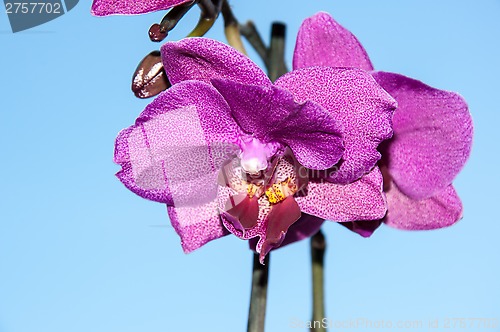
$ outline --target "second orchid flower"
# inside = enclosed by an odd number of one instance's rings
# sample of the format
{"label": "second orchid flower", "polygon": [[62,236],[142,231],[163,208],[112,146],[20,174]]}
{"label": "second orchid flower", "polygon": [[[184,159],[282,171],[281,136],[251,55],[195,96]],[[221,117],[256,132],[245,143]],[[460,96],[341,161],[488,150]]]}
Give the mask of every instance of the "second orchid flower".
{"label": "second orchid flower", "polygon": [[426,230],[450,226],[462,217],[462,203],[451,183],[463,167],[471,152],[473,129],[472,119],[466,103],[462,97],[455,93],[433,88],[421,82],[396,73],[380,72],[375,71],[365,50],[354,35],[338,23],[328,13],[319,13],[303,21],[298,34],[293,63],[294,69],[322,66],[339,66],[356,67],[369,71],[377,82],[397,100],[398,106],[393,119],[394,136],[380,147],[383,158],[379,163],[384,175],[384,187],[388,203],[388,213],[383,219],[345,223],[344,225],[363,236],[370,236],[377,227],[383,222],[392,227],[408,230]]}

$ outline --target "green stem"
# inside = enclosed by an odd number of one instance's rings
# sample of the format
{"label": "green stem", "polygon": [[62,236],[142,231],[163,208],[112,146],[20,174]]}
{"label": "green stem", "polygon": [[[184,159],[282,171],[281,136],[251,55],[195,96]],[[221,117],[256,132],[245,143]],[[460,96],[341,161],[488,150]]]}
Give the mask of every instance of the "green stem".
{"label": "green stem", "polygon": [[209,0],[198,0],[197,3],[201,10],[200,18],[197,24],[193,30],[189,33],[187,37],[200,37],[204,35],[209,31],[214,24],[221,10],[222,0],[217,0],[213,2]]}
{"label": "green stem", "polygon": [[326,332],[326,328],[323,326],[322,321],[325,317],[324,300],[324,256],[326,248],[326,241],[321,229],[311,238],[312,277],[313,291],[313,299],[312,326],[311,331],[316,332]]}
{"label": "green stem", "polygon": [[267,299],[267,294],[268,282],[270,255],[268,254],[265,259],[263,264],[260,263],[259,258],[259,254],[253,253],[253,260],[252,285],[247,331],[250,332],[263,332],[264,330]]}
{"label": "green stem", "polygon": [[224,0],[222,4],[221,12],[223,16],[224,22],[224,29],[226,37],[228,44],[243,54],[247,55],[246,51],[241,39],[241,35],[238,22],[232,11],[232,10],[227,0]]}

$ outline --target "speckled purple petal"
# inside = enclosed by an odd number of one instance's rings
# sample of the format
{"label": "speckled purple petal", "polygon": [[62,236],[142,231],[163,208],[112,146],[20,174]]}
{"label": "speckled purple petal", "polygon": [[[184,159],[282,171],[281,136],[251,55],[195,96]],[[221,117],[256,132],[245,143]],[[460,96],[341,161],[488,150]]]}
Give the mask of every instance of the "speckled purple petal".
{"label": "speckled purple petal", "polygon": [[349,222],[345,222],[339,223],[343,226],[365,238],[370,237],[378,227],[382,224],[382,219],[377,219],[379,220],[364,220]]}
{"label": "speckled purple petal", "polygon": [[91,14],[98,16],[103,16],[117,14],[129,15],[134,14],[142,14],[161,10],[165,10],[184,3],[190,2],[192,0],[94,0],[91,9]]}
{"label": "speckled purple petal", "polygon": [[340,222],[380,219],[386,214],[387,206],[382,188],[383,179],[379,169],[376,167],[370,172],[357,181],[346,185],[341,185],[323,181],[319,182],[310,181],[308,185],[307,194],[295,198],[302,212],[325,219]]}
{"label": "speckled purple petal", "polygon": [[313,101],[324,107],[339,122],[343,125],[344,143],[345,151],[338,168],[329,173],[328,180],[334,183],[346,184],[358,179],[372,169],[380,158],[380,153],[376,150],[380,142],[392,136],[392,117],[396,104],[393,98],[378,85],[370,74],[362,70],[351,68],[309,67],[286,74],[277,80],[275,84],[280,87],[291,91],[297,102]]}
{"label": "speckled purple petal", "polygon": [[299,30],[296,43],[293,60],[293,68],[296,69],[314,66],[347,67],[355,67],[370,71],[374,69],[365,50],[356,37],[350,32],[335,21],[328,13],[320,12],[313,16],[304,20]]}
{"label": "speckled purple petal", "polygon": [[217,174],[224,161],[236,152],[238,146],[230,144],[239,138],[239,128],[229,114],[229,107],[220,94],[210,85],[200,82],[187,81],[176,85],[162,93],[147,107],[137,120],[136,124],[122,131],[116,139],[114,161],[123,167],[116,175],[130,190],[144,198],[177,206],[203,204],[208,203],[217,197]]}
{"label": "speckled purple petal", "polygon": [[470,154],[472,142],[473,130],[472,120],[466,103],[462,97],[455,93],[439,90],[426,85],[419,81],[395,73],[375,72],[374,77],[399,103],[393,119],[394,137],[389,141],[383,154],[390,174],[392,178],[402,192],[415,199],[422,199],[430,197],[447,187],[463,167]]}
{"label": "speckled purple petal", "polygon": [[388,205],[388,213],[384,220],[387,225],[400,229],[407,230],[428,230],[441,228],[450,226],[462,218],[462,205],[461,201],[452,185],[449,186],[435,195],[429,198],[421,200],[415,200],[401,192],[397,186],[393,183],[390,189],[386,192]]}
{"label": "speckled purple petal", "polygon": [[[303,213],[299,220],[290,226],[284,240],[279,247],[272,249],[274,250],[278,249],[292,243],[306,239],[312,236],[319,231],[325,220],[320,218]],[[256,251],[256,246],[260,238],[253,238],[249,240],[249,246],[251,250]]]}
{"label": "speckled purple petal", "polygon": [[323,107],[313,102],[307,101],[301,104],[295,102],[291,93],[275,86],[265,87],[243,84],[227,80],[212,80],[214,86],[222,95],[230,106],[232,114],[242,129],[258,138],[263,142],[278,142],[290,147],[300,164],[310,169],[323,169],[330,168],[338,162],[344,150],[342,143],[342,128]]}
{"label": "speckled purple petal", "polygon": [[230,233],[222,225],[218,211],[217,202],[214,201],[201,206],[193,207],[184,206],[180,207],[167,206],[168,213],[172,224],[181,239],[181,244],[185,252],[188,253],[202,246],[210,241],[221,237]]}
{"label": "speckled purple petal", "polygon": [[161,48],[162,58],[165,70],[169,81],[173,84],[186,80],[199,80],[208,83],[213,79],[219,78],[226,79],[241,83],[268,86],[272,84],[267,76],[253,61],[230,46],[214,40],[205,38],[187,38],[177,42],[167,42]]}

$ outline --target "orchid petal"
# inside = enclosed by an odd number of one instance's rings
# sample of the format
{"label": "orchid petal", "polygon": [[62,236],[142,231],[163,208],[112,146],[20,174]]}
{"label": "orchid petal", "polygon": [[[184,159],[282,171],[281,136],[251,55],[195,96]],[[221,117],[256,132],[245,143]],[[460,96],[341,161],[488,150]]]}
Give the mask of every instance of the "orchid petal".
{"label": "orchid petal", "polygon": [[165,10],[184,3],[190,2],[192,0],[120,0],[94,0],[91,9],[91,13],[96,16],[104,16],[118,14],[127,15],[138,14],[142,14],[161,10]]}
{"label": "orchid petal", "polygon": [[345,222],[339,223],[343,226],[365,238],[370,237],[378,227],[382,224],[382,219],[377,219],[379,220],[362,220],[350,222]]}
{"label": "orchid petal", "polygon": [[387,206],[383,192],[382,187],[383,182],[382,175],[377,166],[370,172],[357,181],[346,185],[341,185],[323,181],[319,181],[315,182],[311,179],[308,185],[307,194],[303,196],[299,196],[295,198],[302,212],[316,216],[321,218],[338,222],[346,222],[351,221],[381,219],[385,214],[387,210]]}
{"label": "orchid petal", "polygon": [[374,77],[399,103],[393,119],[394,137],[389,141],[383,154],[385,163],[393,180],[402,192],[414,199],[422,199],[431,197],[447,187],[463,167],[470,154],[472,142],[473,130],[472,120],[466,103],[462,97],[457,94],[433,88],[419,81],[395,73],[375,72]]}
{"label": "orchid petal", "polygon": [[227,230],[236,236],[241,239],[247,240],[259,236],[257,237],[265,238],[265,232],[266,234],[268,216],[272,208],[268,201],[264,197],[258,198],[258,215],[257,222],[252,222],[253,227],[247,229],[238,216],[233,215],[221,208],[221,202],[226,203],[229,196],[226,190],[229,188],[219,188],[219,209],[221,212],[221,219]]}
{"label": "orchid petal", "polygon": [[289,227],[285,237],[279,248],[295,242],[311,237],[319,231],[325,220],[308,214],[302,213],[302,216],[294,223]]}
{"label": "orchid petal", "polygon": [[[289,244],[309,238],[318,232],[323,224],[325,220],[317,217],[302,213],[301,217],[294,223],[289,227],[284,239],[282,243],[277,247],[273,248],[273,250],[283,247]],[[249,240],[249,246],[251,250],[256,251],[256,247],[260,239],[257,237]]]}
{"label": "orchid petal", "polygon": [[172,224],[174,228],[181,238],[181,244],[185,252],[188,253],[202,246],[208,242],[226,235],[230,233],[224,227],[221,222],[216,201],[214,201],[203,205],[194,207],[182,206],[181,207],[167,206],[168,213]]}
{"label": "orchid petal", "polygon": [[238,147],[229,143],[238,139],[240,130],[229,114],[229,108],[218,92],[211,86],[201,82],[186,82],[176,85],[162,93],[147,107],[137,120],[135,125],[123,130],[116,139],[114,161],[123,167],[116,175],[130,190],[144,198],[177,206],[203,204],[215,199],[217,195],[217,175],[220,168],[227,159],[234,155]]}
{"label": "orchid petal", "polygon": [[296,43],[293,60],[293,68],[296,69],[314,66],[347,67],[354,67],[370,71],[374,69],[365,50],[356,37],[350,32],[335,21],[328,13],[321,12],[313,16],[304,20],[299,30]]}
{"label": "orchid petal", "polygon": [[405,230],[428,230],[441,228],[450,226],[462,218],[462,211],[463,209],[461,201],[452,185],[449,186],[435,195],[429,198],[421,200],[416,200],[406,195],[393,183],[391,187],[387,192],[388,212],[384,220],[386,224],[392,227]]}
{"label": "orchid petal", "polygon": [[312,101],[324,107],[332,117],[343,125],[344,143],[345,151],[336,171],[329,172],[328,180],[334,183],[346,184],[358,179],[373,168],[381,156],[377,149],[380,142],[392,137],[392,117],[396,104],[393,98],[378,85],[370,74],[360,69],[350,68],[310,67],[287,73],[276,81],[276,85],[292,92],[296,101],[300,103]]}
{"label": "orchid petal", "polygon": [[230,215],[239,222],[234,225],[242,230],[253,228],[258,223],[259,207],[258,198],[254,197],[250,198],[247,194],[239,194],[230,198],[226,203],[225,211]]}
{"label": "orchid petal", "polygon": [[325,169],[333,166],[338,162],[343,152],[341,127],[329,114],[324,108],[315,103],[307,101],[301,105],[295,102],[292,95],[287,91],[273,86],[263,87],[238,83],[226,80],[212,80],[213,84],[226,100],[230,106],[232,114],[242,129],[258,138],[263,142],[278,142],[290,147],[298,161],[305,167],[313,169]]}
{"label": "orchid petal", "polygon": [[272,84],[266,74],[250,59],[230,46],[214,40],[205,38],[187,38],[177,42],[167,42],[161,48],[162,57],[165,71],[170,82],[173,84],[186,80],[197,80],[209,83],[213,79],[219,78],[226,79],[241,83],[268,86]]}

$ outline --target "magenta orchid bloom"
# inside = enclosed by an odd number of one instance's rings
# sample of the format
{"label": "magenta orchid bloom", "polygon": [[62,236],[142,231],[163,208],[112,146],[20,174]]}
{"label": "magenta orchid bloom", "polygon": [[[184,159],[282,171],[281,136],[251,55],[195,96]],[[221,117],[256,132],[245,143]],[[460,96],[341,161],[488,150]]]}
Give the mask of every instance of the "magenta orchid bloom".
{"label": "magenta orchid bloom", "polygon": [[462,213],[461,201],[451,183],[468,159],[471,150],[473,131],[472,119],[465,101],[456,93],[435,89],[421,82],[398,74],[385,72],[374,72],[371,62],[366,52],[355,36],[339,24],[328,13],[318,13],[304,21],[299,31],[293,62],[294,69],[307,68],[313,66],[336,66],[357,67],[371,72],[376,81],[397,100],[398,106],[393,119],[394,136],[381,147],[382,157],[380,164],[384,177],[384,189],[387,195],[388,209],[387,215],[382,220],[351,222],[343,224],[363,236],[370,236],[377,227],[383,222],[392,227],[408,230],[427,230],[449,226],[461,219]]}
{"label": "magenta orchid bloom", "polygon": [[161,49],[164,67],[172,87],[161,93],[141,114],[134,125],[122,131],[116,141],[114,161],[123,167],[116,175],[131,190],[142,197],[166,204],[171,221],[180,237],[184,251],[189,252],[229,232],[244,240],[254,239],[262,260],[271,249],[313,235],[325,219],[344,222],[382,218],[387,208],[382,189],[382,175],[376,164],[380,156],[377,145],[392,136],[391,121],[396,104],[393,98],[377,84],[371,75],[363,70],[352,68],[319,67],[296,70],[281,77],[273,84],[261,69],[247,57],[227,45],[205,38],[189,38],[178,42],[167,42]]}
{"label": "magenta orchid bloom", "polygon": [[98,16],[104,16],[117,14],[126,15],[142,14],[161,10],[165,10],[184,3],[190,2],[193,0],[94,0],[92,4],[91,11],[92,14]]}

